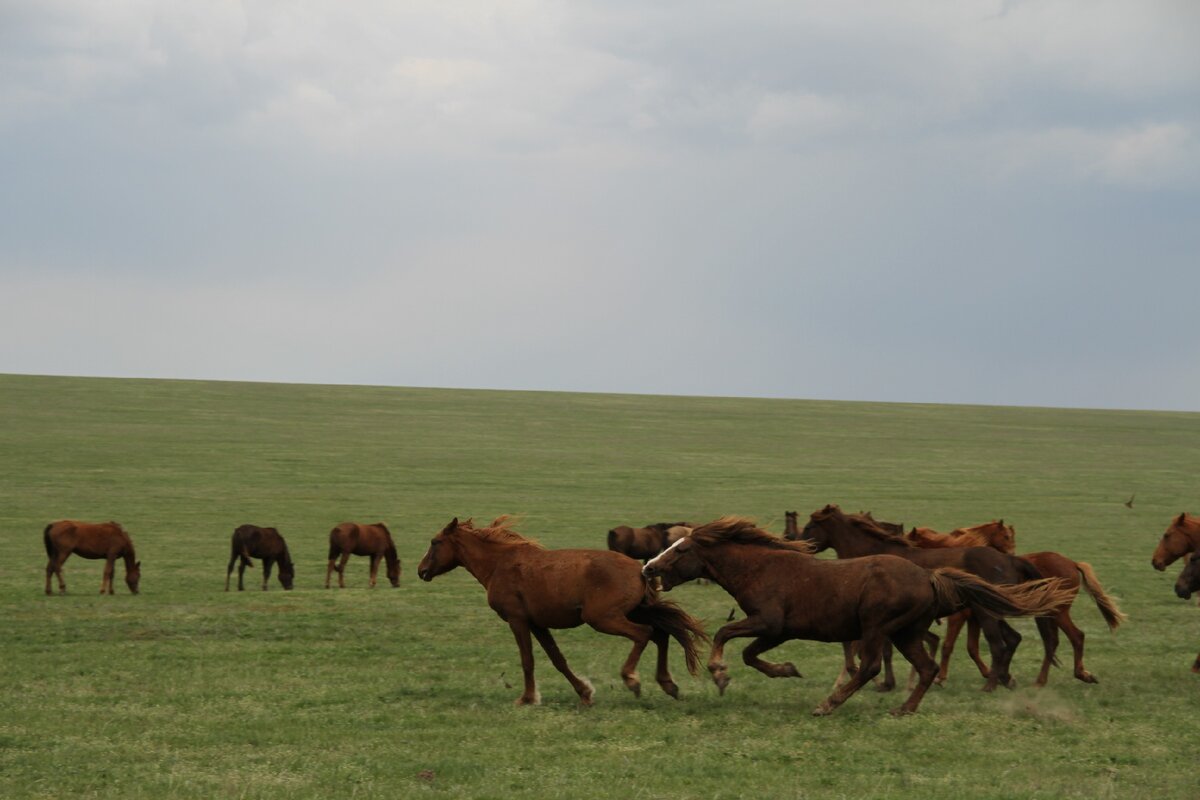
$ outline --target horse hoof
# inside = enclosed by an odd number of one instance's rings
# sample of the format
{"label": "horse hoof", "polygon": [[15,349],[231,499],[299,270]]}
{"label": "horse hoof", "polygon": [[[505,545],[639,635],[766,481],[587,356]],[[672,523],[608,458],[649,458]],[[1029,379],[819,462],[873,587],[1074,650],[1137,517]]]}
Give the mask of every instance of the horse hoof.
{"label": "horse hoof", "polygon": [[1009,676],[1004,683],[1005,688],[1012,690],[1016,689],[1017,683],[1014,677]]}
{"label": "horse hoof", "polygon": [[540,697],[536,696],[529,698],[523,695],[517,699],[514,703],[515,706],[540,705]]}
{"label": "horse hoof", "polygon": [[939,686],[944,686],[946,678],[941,676],[937,676],[933,681],[933,684]]}
{"label": "horse hoof", "polygon": [[1080,681],[1091,684],[1097,684],[1098,680],[1095,676],[1090,673],[1084,670],[1081,674],[1075,675]]}
{"label": "horse hoof", "polygon": [[713,675],[713,679],[718,689],[719,695],[723,695],[730,682],[728,675],[722,672],[723,673],[717,673]]}
{"label": "horse hoof", "polygon": [[634,680],[630,681],[626,679],[625,686],[633,693],[635,697],[640,698],[641,696],[641,686],[640,681]]}
{"label": "horse hoof", "polygon": [[793,664],[789,662],[782,664],[783,671],[781,677],[786,677],[803,678],[803,676]]}
{"label": "horse hoof", "polygon": [[833,713],[835,707],[828,701],[824,701],[812,711],[812,716],[818,717],[827,716]]}
{"label": "horse hoof", "polygon": [[912,715],[915,711],[902,706],[889,710],[889,714],[894,717],[899,717]]}
{"label": "horse hoof", "polygon": [[674,699],[679,699],[679,688],[674,682],[669,681],[660,683],[660,686],[664,692]]}
{"label": "horse hoof", "polygon": [[876,690],[880,693],[886,693],[891,692],[895,687],[895,683],[889,683],[885,682],[877,685]]}

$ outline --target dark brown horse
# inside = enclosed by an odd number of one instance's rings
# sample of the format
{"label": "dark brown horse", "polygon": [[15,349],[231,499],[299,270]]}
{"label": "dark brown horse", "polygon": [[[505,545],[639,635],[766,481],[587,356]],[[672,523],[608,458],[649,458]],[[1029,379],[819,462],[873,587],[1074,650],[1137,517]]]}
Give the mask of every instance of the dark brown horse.
{"label": "dark brown horse", "polygon": [[1182,513],[1174,519],[1164,533],[1152,557],[1152,566],[1159,571],[1163,571],[1167,566],[1188,553],[1200,551],[1200,518]]}
{"label": "dark brown horse", "polygon": [[576,549],[549,550],[507,528],[503,516],[486,527],[476,529],[470,519],[461,523],[455,518],[434,537],[418,568],[418,576],[426,582],[461,565],[486,588],[488,605],[510,626],[519,648],[524,676],[524,689],[516,705],[535,704],[541,701],[535,682],[531,635],[537,639],[555,666],[576,691],[583,705],[592,705],[593,686],[571,670],[549,630],[588,624],[599,632],[627,637],[635,643],[620,672],[624,684],[640,697],[640,682],[636,670],[641,654],[651,640],[658,649],[656,680],[665,693],[676,698],[679,692],[668,668],[668,639],[673,636],[683,648],[688,669],[694,675],[698,668],[698,641],[707,640],[701,624],[670,602],[659,599],[656,590],[640,575],[641,564],[623,555],[609,551]]}
{"label": "dark brown horse", "polygon": [[267,591],[272,565],[279,563],[278,579],[285,590],[292,590],[295,571],[293,563],[285,541],[276,528],[261,528],[254,525],[247,524],[239,526],[234,532],[231,541],[231,553],[227,568],[227,577],[225,590],[229,591],[231,573],[235,564],[240,560],[238,567],[238,591],[244,590],[243,579],[245,568],[254,566],[250,558],[261,558],[263,567],[262,582],[262,590]]}
{"label": "dark brown horse", "polygon": [[743,662],[770,677],[799,677],[799,673],[791,663],[775,664],[760,660],[759,655],[790,639],[842,642],[860,641],[861,664],[856,673],[813,711],[814,715],[828,715],[879,672],[883,646],[889,639],[918,672],[919,681],[908,698],[894,713],[914,713],[936,674],[936,664],[922,646],[922,639],[933,620],[965,606],[982,610],[985,614],[1030,615],[1043,613],[1060,599],[1055,582],[1040,581],[1020,587],[997,587],[959,569],[945,568],[929,571],[904,559],[882,556],[837,560],[812,558],[810,544],[785,541],[757,528],[751,520],[728,517],[698,528],[643,567],[644,576],[661,578],[665,589],[705,575],[730,593],[747,615],[745,619],[722,626],[714,638],[708,668],[721,693],[730,682],[722,651],[730,638],[756,637],[743,652]]}
{"label": "dark brown horse", "polygon": [[370,556],[369,587],[376,587],[378,567],[381,560],[386,562],[387,576],[392,586],[397,588],[400,578],[401,564],[390,532],[384,523],[364,524],[345,522],[337,525],[330,532],[328,562],[325,588],[329,588],[333,571],[337,571],[339,588],[345,588],[344,569],[351,555]]}
{"label": "dark brown horse", "polygon": [[[1190,599],[1193,592],[1200,591],[1200,553],[1193,553],[1189,557],[1175,584],[1175,593],[1182,599]],[[1192,672],[1200,674],[1200,655],[1198,655],[1192,667]]]}
{"label": "dark brown horse", "polygon": [[633,528],[629,526],[618,526],[608,531],[607,542],[608,549],[636,559],[647,560],[657,555],[690,530],[692,525],[686,522],[659,522],[640,528]]}
{"label": "dark brown horse", "polygon": [[[1050,668],[1058,663],[1056,656],[1059,631],[1063,632],[1072,644],[1074,659],[1074,677],[1086,683],[1098,683],[1097,679],[1083,665],[1085,633],[1075,625],[1070,615],[1070,608],[1081,586],[1091,595],[1110,630],[1114,632],[1126,618],[1114,599],[1107,594],[1090,564],[1073,560],[1056,552],[1042,551],[1018,556],[1033,565],[1043,577],[1062,578],[1064,587],[1070,592],[1070,600],[1048,619],[1054,628],[1048,626],[1044,637],[1045,653],[1041,669],[1034,685],[1044,686],[1048,680]],[[961,612],[948,618],[937,683],[943,683],[948,675],[949,661],[958,635],[964,623],[968,625],[967,648],[969,654],[983,675],[987,675],[987,667],[979,657],[979,625],[968,612]],[[958,540],[968,547],[979,541],[1001,552],[1011,553],[1015,547],[1015,531],[1001,521],[959,530]],[[943,534],[932,536],[927,533],[908,537],[919,547],[932,548],[953,546],[954,537]]]}
{"label": "dark brown horse", "polygon": [[[869,520],[857,515],[845,515],[836,505],[829,505],[811,515],[809,520],[797,539],[812,543],[818,552],[831,547],[841,559],[883,554],[899,556],[926,568],[951,567],[963,570],[998,585],[1010,585],[1037,580],[1042,577],[1030,563],[987,547],[973,547],[938,549],[923,549],[915,547],[902,536],[890,533]],[[992,654],[992,662],[984,689],[991,692],[997,685],[1014,686],[1009,670],[1013,655],[1021,640],[1021,635],[1003,620],[990,614],[980,620]],[[1039,616],[1038,627],[1044,641],[1053,635],[1052,624]]]}
{"label": "dark brown horse", "polygon": [[86,559],[106,559],[100,594],[114,594],[113,583],[114,564],[117,558],[123,558],[125,563],[125,581],[131,592],[137,595],[140,576],[140,562],[136,558],[131,538],[117,522],[91,523],[67,520],[50,523],[44,530],[43,539],[48,558],[46,572],[45,591],[47,595],[52,594],[51,581],[53,575],[57,575],[60,593],[65,595],[66,589],[62,568],[65,561],[73,552]]}

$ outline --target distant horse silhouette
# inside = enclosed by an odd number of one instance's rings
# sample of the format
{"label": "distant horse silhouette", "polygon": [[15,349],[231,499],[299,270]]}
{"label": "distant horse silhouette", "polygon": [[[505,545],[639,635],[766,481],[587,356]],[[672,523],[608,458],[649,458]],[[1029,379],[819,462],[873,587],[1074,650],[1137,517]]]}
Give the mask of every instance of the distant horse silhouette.
{"label": "distant horse silhouette", "polygon": [[[1056,655],[1059,630],[1065,633],[1072,645],[1074,658],[1074,677],[1086,683],[1098,683],[1097,679],[1083,665],[1085,633],[1075,625],[1070,615],[1070,608],[1081,586],[1091,595],[1110,630],[1115,631],[1126,618],[1114,599],[1106,593],[1091,565],[1085,562],[1076,562],[1056,552],[1042,551],[1018,556],[1033,565],[1043,577],[1055,577],[1064,580],[1064,588],[1070,592],[1070,598],[1056,613],[1040,624],[1043,628],[1044,659],[1035,685],[1044,686],[1048,680],[1050,668],[1058,663]],[[1001,521],[958,530],[955,536],[943,534],[930,535],[927,529],[914,529],[914,533],[924,530],[928,533],[908,537],[919,547],[929,548],[985,545],[1010,554],[1015,548],[1015,531]],[[979,625],[967,611],[948,617],[937,683],[942,684],[948,676],[949,662],[958,636],[964,623],[968,626],[967,647],[968,653],[983,675],[987,676],[987,667],[979,657]],[[963,542],[960,546],[948,543],[955,540]]]}
{"label": "distant horse silhouette", "polygon": [[1152,566],[1159,571],[1163,571],[1167,566],[1188,553],[1200,551],[1200,517],[1192,516],[1182,512],[1178,517],[1174,518],[1164,533],[1152,557]]}
{"label": "distant horse silhouette", "polygon": [[549,550],[506,527],[507,517],[500,517],[487,527],[476,528],[471,521],[454,519],[434,537],[418,568],[418,576],[426,582],[461,565],[486,588],[488,605],[510,626],[519,647],[525,687],[516,705],[535,704],[541,701],[535,682],[531,635],[537,639],[555,667],[566,678],[585,706],[593,704],[593,685],[570,669],[549,629],[572,628],[585,623],[600,632],[632,639],[634,645],[620,672],[624,685],[640,697],[641,686],[636,669],[644,648],[653,640],[658,650],[656,680],[665,693],[676,698],[679,691],[668,668],[668,638],[675,638],[684,650],[688,670],[694,675],[698,668],[698,641],[707,640],[701,625],[673,603],[659,599],[656,589],[642,578],[638,562],[622,554],[601,550],[570,549]]}
{"label": "distant horse silhouette", "polygon": [[390,532],[384,523],[364,524],[345,522],[337,525],[331,531],[325,588],[329,588],[333,571],[338,573],[339,588],[345,588],[344,569],[351,555],[370,556],[369,586],[375,588],[379,561],[386,561],[387,576],[393,588],[399,585],[401,566]]}
{"label": "distant horse silhouette", "polygon": [[608,531],[607,542],[608,549],[644,561],[654,557],[692,528],[691,524],[686,522],[659,522],[640,528],[633,528],[629,526],[618,526]]}
{"label": "distant horse silhouette", "polygon": [[292,590],[295,570],[285,541],[275,528],[261,528],[254,525],[246,524],[238,527],[232,535],[230,559],[228,563],[225,590],[229,591],[231,574],[234,566],[238,561],[238,591],[244,590],[243,579],[245,568],[254,566],[250,558],[260,558],[263,564],[262,590],[267,591],[272,565],[279,563],[278,579],[285,590]]}
{"label": "distant horse silhouette", "polygon": [[748,617],[721,627],[714,638],[708,668],[721,693],[730,682],[723,656],[724,644],[733,637],[756,637],[742,653],[744,663],[771,677],[800,677],[794,665],[768,663],[758,656],[792,638],[836,642],[860,641],[861,665],[852,677],[814,710],[814,715],[828,715],[879,672],[883,645],[889,639],[919,673],[919,681],[905,702],[892,713],[914,713],[936,674],[936,664],[922,646],[922,639],[933,620],[965,606],[1000,615],[1032,615],[1044,613],[1061,600],[1056,581],[1039,580],[1019,587],[998,587],[959,569],[941,568],[930,571],[904,559],[882,556],[832,560],[813,558],[811,543],[785,541],[757,528],[751,520],[726,517],[698,528],[642,568],[646,578],[659,577],[666,588],[706,575],[732,595]]}
{"label": "distant horse silhouette", "polygon": [[[1193,553],[1189,557],[1175,584],[1175,593],[1182,599],[1190,599],[1193,592],[1200,591],[1200,553]],[[1192,672],[1200,674],[1200,655],[1198,655],[1192,667]]]}
{"label": "distant horse silhouette", "polygon": [[88,559],[106,559],[100,594],[114,594],[112,577],[116,558],[123,558],[125,563],[125,581],[131,592],[137,595],[140,576],[140,562],[136,558],[131,538],[117,522],[92,523],[69,520],[60,520],[47,525],[43,534],[44,543],[48,558],[46,570],[45,594],[52,595],[51,580],[53,575],[57,575],[60,594],[67,593],[62,568],[65,561],[73,553]]}

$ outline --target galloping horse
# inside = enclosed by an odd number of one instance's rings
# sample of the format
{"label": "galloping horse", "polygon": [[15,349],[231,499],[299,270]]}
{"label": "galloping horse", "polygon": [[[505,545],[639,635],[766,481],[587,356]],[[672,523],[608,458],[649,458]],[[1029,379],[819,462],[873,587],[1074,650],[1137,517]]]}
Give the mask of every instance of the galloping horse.
{"label": "galloping horse", "polygon": [[656,590],[642,578],[638,562],[617,552],[577,549],[549,550],[506,527],[507,517],[500,517],[487,527],[476,528],[470,520],[453,519],[433,539],[418,567],[418,576],[426,582],[461,565],[486,588],[488,605],[510,626],[519,648],[525,685],[516,705],[537,704],[541,699],[535,683],[531,633],[576,692],[584,706],[593,705],[593,685],[572,672],[549,630],[553,628],[572,628],[586,623],[599,632],[627,637],[635,643],[620,672],[624,685],[640,697],[641,685],[635,668],[646,645],[653,640],[658,650],[656,680],[666,694],[678,698],[678,689],[668,668],[668,637],[674,637],[684,650],[688,671],[695,675],[698,668],[698,641],[707,639],[701,624],[672,603],[659,598]]}
{"label": "galloping horse", "polygon": [[[1050,668],[1058,663],[1055,653],[1058,645],[1058,631],[1062,631],[1072,644],[1074,660],[1074,677],[1086,683],[1098,683],[1097,679],[1083,665],[1085,633],[1071,620],[1070,608],[1081,586],[1091,595],[1110,630],[1114,632],[1127,617],[1119,608],[1115,600],[1107,594],[1090,564],[1073,560],[1056,552],[1043,551],[1017,556],[1032,564],[1042,576],[1061,578],[1071,597],[1050,619],[1054,627],[1047,627],[1043,640],[1046,653],[1035,685],[1044,686],[1048,680]],[[970,656],[986,678],[987,668],[980,658],[978,649],[979,625],[968,613],[959,613],[948,619],[937,683],[942,684],[948,676],[949,662],[956,639],[964,623],[968,625],[967,648]],[[996,522],[961,530],[981,536],[984,544],[1000,551],[1010,553],[1015,549],[1015,531],[1001,522],[998,528]],[[940,538],[925,535],[912,539],[918,547],[949,547],[950,537]],[[962,541],[980,541],[974,537],[962,537]]]}
{"label": "galloping horse", "polygon": [[934,619],[966,606],[991,614],[1032,615],[1045,613],[1060,601],[1061,592],[1054,581],[1041,580],[1019,587],[997,587],[959,569],[943,568],[930,571],[904,559],[879,556],[841,560],[824,560],[811,557],[812,544],[782,540],[757,528],[751,520],[727,517],[696,529],[642,568],[646,578],[660,577],[665,588],[706,575],[732,595],[748,617],[721,627],[714,638],[708,668],[722,694],[730,681],[723,658],[724,644],[733,637],[756,637],[742,653],[744,663],[771,677],[800,677],[794,665],[768,663],[758,655],[792,638],[837,642],[860,641],[861,666],[846,684],[840,686],[812,712],[818,716],[830,714],[879,672],[883,645],[889,639],[919,673],[919,682],[905,702],[891,713],[914,713],[936,674],[936,664],[922,646],[922,638]]}
{"label": "galloping horse", "polygon": [[1174,518],[1163,535],[1152,557],[1152,566],[1159,571],[1163,571],[1170,564],[1186,554],[1200,550],[1200,518],[1183,513]]}
{"label": "galloping horse", "polygon": [[923,527],[914,527],[905,537],[915,545],[923,548],[988,546],[1008,554],[1015,554],[1015,530],[1010,526],[1005,525],[1002,519],[979,525],[956,529],[949,533],[941,533],[931,528]]}
{"label": "galloping horse", "polygon": [[[1185,600],[1190,599],[1193,592],[1200,591],[1200,553],[1193,553],[1188,559],[1175,584],[1175,594]],[[1192,667],[1192,672],[1200,674],[1200,655],[1198,655]]]}
{"label": "galloping horse", "polygon": [[295,570],[285,541],[275,528],[261,528],[254,525],[246,524],[238,527],[234,532],[231,539],[231,553],[227,568],[227,577],[225,590],[229,592],[230,578],[234,565],[240,560],[238,567],[238,591],[244,590],[243,579],[245,568],[254,566],[250,558],[261,558],[263,567],[262,590],[267,591],[272,564],[279,562],[278,579],[285,590],[292,590]]}
{"label": "galloping horse", "polygon": [[60,520],[47,525],[44,530],[43,537],[48,559],[46,570],[45,594],[52,595],[51,580],[53,575],[57,575],[61,595],[67,593],[62,568],[65,561],[73,552],[86,559],[106,559],[100,594],[114,594],[112,577],[116,558],[123,558],[125,563],[125,581],[131,592],[137,595],[140,576],[140,561],[136,560],[133,544],[129,536],[117,522],[91,523],[68,520]]}
{"label": "galloping horse", "polygon": [[331,531],[325,588],[329,588],[333,571],[338,573],[339,588],[345,588],[344,569],[351,555],[370,556],[369,586],[373,589],[376,585],[379,562],[385,559],[387,566],[387,576],[393,588],[399,585],[401,566],[390,532],[384,523],[364,524],[345,522],[337,525]]}
{"label": "galloping horse", "polygon": [[677,522],[673,523],[659,522],[640,528],[633,528],[629,526],[618,526],[608,531],[607,542],[608,549],[636,559],[647,560],[657,555],[690,530],[692,525],[686,522]]}
{"label": "galloping horse", "polygon": [[[977,575],[990,583],[1008,585],[1037,580],[1043,578],[1030,563],[987,547],[932,549],[917,548],[902,536],[891,534],[864,517],[844,514],[836,505],[828,505],[814,514],[796,539],[813,543],[818,551],[832,547],[840,559],[883,554],[899,556],[925,568],[952,567]],[[1012,656],[1023,637],[1003,620],[991,615],[986,615],[980,620],[992,654],[992,662],[983,691],[992,691],[999,683],[1010,687],[1014,684],[1009,672]],[[1038,626],[1044,640],[1052,634],[1050,624],[1039,617]]]}

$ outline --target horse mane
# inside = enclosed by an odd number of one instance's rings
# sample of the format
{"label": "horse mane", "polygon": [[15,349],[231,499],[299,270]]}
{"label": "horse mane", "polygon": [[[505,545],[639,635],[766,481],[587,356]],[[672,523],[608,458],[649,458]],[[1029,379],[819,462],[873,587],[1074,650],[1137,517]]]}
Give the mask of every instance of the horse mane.
{"label": "horse mane", "polygon": [[467,531],[480,540],[494,543],[512,545],[530,545],[539,549],[545,549],[543,545],[533,539],[521,535],[507,526],[511,515],[500,515],[490,525],[483,527],[475,527],[471,519],[458,523],[457,530]]}
{"label": "horse mane", "polygon": [[648,529],[659,531],[660,533],[665,532],[674,527],[679,527],[681,526],[688,527],[685,522],[677,522],[673,523],[663,522],[659,522],[644,526]]}
{"label": "horse mane", "polygon": [[715,521],[696,528],[692,531],[690,538],[703,546],[724,542],[730,542],[788,551],[810,554],[814,551],[814,547],[810,542],[785,540],[758,528],[754,520],[748,518],[733,516],[725,516]]}
{"label": "horse mane", "polygon": [[908,548],[916,548],[915,543],[903,535],[894,533],[885,529],[875,520],[858,515],[850,514],[843,514],[844,518],[854,527],[861,532],[887,543],[896,544]]}

